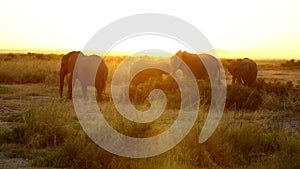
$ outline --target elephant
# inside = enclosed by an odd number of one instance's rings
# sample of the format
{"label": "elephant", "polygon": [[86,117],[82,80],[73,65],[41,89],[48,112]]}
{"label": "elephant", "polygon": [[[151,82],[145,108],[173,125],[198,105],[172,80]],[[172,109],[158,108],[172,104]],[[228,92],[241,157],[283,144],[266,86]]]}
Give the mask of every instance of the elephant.
{"label": "elephant", "polygon": [[237,80],[238,85],[239,84],[240,84],[251,87],[254,82],[255,82],[257,75],[258,71],[257,64],[252,60],[248,58],[243,58],[245,59],[240,59],[231,62],[228,68],[229,73],[232,75],[232,84],[235,84]]}
{"label": "elephant", "polygon": [[[208,80],[211,78],[212,82],[216,81],[220,83],[220,72],[221,64],[218,59],[211,55],[207,54],[197,54],[189,53],[185,51],[178,51],[175,55],[171,57],[170,61],[171,65],[171,70],[172,74],[176,72],[176,71],[180,69],[185,75],[190,77],[193,76],[198,80]],[[188,70],[189,68],[192,73],[193,74],[188,74]],[[186,66],[181,63],[185,62]],[[178,59],[182,60],[184,62],[182,62]],[[206,70],[209,69],[209,71]]]}
{"label": "elephant", "polygon": [[60,97],[62,97],[63,91],[64,80],[67,75],[71,75],[70,76],[68,80],[68,98],[71,99],[72,97],[72,81],[73,73],[75,65],[78,55],[84,55],[79,51],[72,51],[62,57],[60,72]]}
{"label": "elephant", "polygon": [[[63,85],[64,78],[66,74],[70,73],[71,78],[70,76],[68,83],[68,98],[71,99],[72,97],[72,88],[75,81],[77,79],[80,81],[82,92],[83,97],[87,97],[87,86],[94,86],[97,90],[97,100],[101,101],[102,99],[102,94],[105,89],[107,77],[108,75],[108,69],[106,64],[103,59],[99,56],[96,55],[86,56],[80,52],[70,52],[70,53],[64,56],[62,60],[60,90],[61,97],[62,97]],[[66,71],[67,69],[67,73],[65,73]]]}
{"label": "elephant", "polygon": [[[152,78],[158,80],[162,80],[163,76],[164,75],[168,75],[171,69],[170,66],[169,62],[161,60],[160,60],[140,59],[132,64],[130,70],[130,77],[132,77],[133,78],[131,82],[132,85],[136,86],[141,83],[145,82],[150,78]],[[147,69],[142,69],[145,68]]]}

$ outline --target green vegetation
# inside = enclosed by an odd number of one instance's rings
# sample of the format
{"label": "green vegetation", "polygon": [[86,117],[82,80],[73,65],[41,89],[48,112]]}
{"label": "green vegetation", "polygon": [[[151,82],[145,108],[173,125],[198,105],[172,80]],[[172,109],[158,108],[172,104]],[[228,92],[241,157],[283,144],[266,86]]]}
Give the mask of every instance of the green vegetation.
{"label": "green vegetation", "polygon": [[[207,115],[210,101],[210,84],[199,80],[198,85],[201,98],[201,108],[196,122],[188,135],[174,148],[158,156],[142,159],[132,159],[118,156],[110,153],[96,145],[85,133],[79,123],[73,107],[72,101],[58,98],[58,89],[60,61],[61,55],[45,55],[28,53],[23,55],[7,54],[0,56],[0,96],[1,102],[0,107],[1,121],[11,122],[12,128],[0,127],[0,150],[7,156],[11,158],[24,158],[29,159],[31,165],[41,167],[45,166],[75,168],[178,168],[249,168],[274,169],[286,168],[295,169],[300,167],[300,136],[299,132],[300,108],[300,83],[288,82],[267,81],[259,78],[253,88],[236,85],[228,85],[226,107],[221,121],[213,135],[203,144],[198,143],[199,135]],[[163,114],[154,122],[143,124],[134,123],[121,116],[115,108],[110,98],[99,105],[108,123],[119,132],[134,137],[148,137],[160,134],[173,124],[177,117],[180,99],[180,94],[176,85],[165,81],[158,83],[154,81],[149,81],[137,87],[138,91],[131,91],[135,96],[135,105],[137,109],[144,110],[150,107],[147,97],[150,91],[155,88],[159,88],[165,91],[168,99],[167,108]],[[110,68],[109,79],[111,79],[114,70],[125,57],[104,58]]]}

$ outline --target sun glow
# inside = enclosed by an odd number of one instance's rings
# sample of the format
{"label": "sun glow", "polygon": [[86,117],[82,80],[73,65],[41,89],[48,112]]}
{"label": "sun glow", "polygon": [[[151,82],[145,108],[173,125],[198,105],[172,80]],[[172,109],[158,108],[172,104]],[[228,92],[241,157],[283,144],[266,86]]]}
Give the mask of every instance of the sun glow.
{"label": "sun glow", "polygon": [[[266,58],[300,58],[300,21],[300,10],[298,9],[300,5],[300,1],[280,1],[272,2],[252,1],[247,3],[233,0],[225,1],[211,1],[201,2],[201,9],[198,2],[155,1],[147,2],[134,1],[130,3],[126,2],[107,1],[103,2],[95,1],[83,2],[59,1],[34,1],[36,0],[23,1],[11,0],[11,1],[0,1],[0,21],[1,25],[0,30],[0,52],[35,52],[33,51],[56,53],[65,53],[71,50],[82,50],[87,41],[99,30],[106,25],[120,18],[134,14],[150,12],[167,14],[176,16],[192,24],[200,30],[208,39],[216,50],[219,56],[232,58],[241,57]],[[174,53],[178,50],[186,50],[178,46],[166,45],[166,41],[143,41],[143,43],[138,43],[133,46],[129,44],[121,49],[115,49],[111,55],[120,54],[129,54],[137,50],[148,50],[153,43],[159,46],[165,46],[160,50],[164,50]]]}

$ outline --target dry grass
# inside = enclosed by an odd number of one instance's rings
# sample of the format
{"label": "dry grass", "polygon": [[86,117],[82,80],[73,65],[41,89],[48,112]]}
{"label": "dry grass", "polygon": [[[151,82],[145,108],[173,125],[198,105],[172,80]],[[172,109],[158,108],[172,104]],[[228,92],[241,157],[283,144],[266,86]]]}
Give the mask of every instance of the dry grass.
{"label": "dry grass", "polygon": [[[58,98],[58,74],[61,56],[54,56],[48,57],[41,55],[37,55],[0,55],[0,79],[1,83],[0,90],[0,99],[7,100],[0,103],[0,110],[6,110],[10,111],[15,108],[16,112],[12,114],[7,114],[2,120],[13,122],[13,129],[0,128],[0,149],[10,157],[21,157],[30,159],[32,165],[39,166],[67,167],[72,168],[177,168],[295,168],[300,168],[300,136],[299,131],[300,109],[299,95],[293,89],[297,88],[295,84],[292,88],[287,84],[279,85],[273,83],[258,87],[257,92],[262,96],[263,100],[260,107],[256,111],[226,109],[217,129],[207,142],[199,145],[198,138],[207,115],[207,105],[202,104],[197,121],[186,138],[171,150],[158,156],[141,159],[131,159],[114,155],[104,150],[91,141],[82,129],[75,114],[72,102]],[[167,129],[177,117],[177,110],[172,108],[165,111],[160,118],[153,122],[142,125],[131,122],[123,118],[117,111],[112,102],[107,99],[105,103],[100,103],[100,107],[110,125],[120,132],[135,137],[147,137],[159,134]],[[264,78],[264,70],[277,71],[278,76],[283,77],[283,81],[291,80],[285,69],[280,69],[280,62],[257,62]],[[109,79],[111,79],[114,70],[125,57],[107,57],[105,60],[110,70]],[[147,108],[146,102],[136,105],[141,110]],[[298,126],[289,125],[292,121],[297,121]],[[24,83],[21,85],[10,85],[16,83]],[[263,66],[268,64],[272,66]]]}
{"label": "dry grass", "polygon": [[59,61],[60,63],[60,55],[38,55],[24,54],[20,55],[14,54],[0,54],[0,83],[12,84],[33,83],[37,83],[58,84],[58,74],[60,66]]}

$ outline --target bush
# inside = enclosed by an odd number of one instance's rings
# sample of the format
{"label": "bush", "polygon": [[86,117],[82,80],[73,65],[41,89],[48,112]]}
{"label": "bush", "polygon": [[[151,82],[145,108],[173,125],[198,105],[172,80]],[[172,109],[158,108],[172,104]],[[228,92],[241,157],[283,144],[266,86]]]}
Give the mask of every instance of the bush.
{"label": "bush", "polygon": [[254,110],[258,110],[261,105],[263,100],[261,95],[257,90],[247,87],[239,85],[229,85],[227,89],[226,108],[239,110],[243,109]]}
{"label": "bush", "polygon": [[291,93],[294,94],[299,94],[300,84],[299,86],[300,82],[298,85],[294,85],[291,81],[286,81],[288,82],[284,83],[277,81],[271,82],[267,82],[263,79],[258,79],[256,82],[255,87],[256,89],[264,92],[268,94],[274,94],[277,96],[286,96]]}
{"label": "bush", "polygon": [[74,131],[72,135],[70,135],[67,137],[65,142],[62,147],[61,152],[58,159],[59,159],[65,163],[63,164],[72,168],[82,168],[86,169],[101,168],[107,168],[107,167],[110,163],[111,159],[114,155],[104,150],[90,140],[86,134],[85,135],[84,131],[80,130],[81,131]]}
{"label": "bush", "polygon": [[296,59],[290,59],[292,60],[286,61],[286,62],[281,64],[281,66],[286,67],[290,67],[295,68],[299,67],[300,69],[300,60],[296,61],[294,60]]}
{"label": "bush", "polygon": [[300,110],[300,103],[299,99],[300,95],[300,83],[295,85],[290,81],[285,82],[287,83],[275,82],[277,81],[271,82],[267,82],[266,83],[264,79],[258,79],[256,83],[256,89],[264,94],[263,107],[264,108],[279,111],[277,110],[282,110],[286,111],[287,110],[291,110],[294,112],[299,112]]}
{"label": "bush", "polygon": [[[150,92],[154,89],[159,89],[163,90],[166,95],[167,99],[167,109],[179,109],[182,101],[185,102],[189,102],[188,98],[184,98],[184,100],[181,100],[181,94],[177,85],[175,82],[171,83],[168,81],[157,81],[149,79],[147,82],[139,84],[137,87],[131,87],[129,93],[132,103],[137,104],[149,103],[147,99]],[[253,88],[246,87],[239,85],[229,85],[227,89],[226,108],[240,110],[240,109],[257,110],[261,105],[263,100],[260,92]],[[209,82],[205,81],[197,81],[200,99],[200,105],[211,105],[211,86]],[[192,96],[194,91],[190,91]],[[283,89],[277,89],[278,91]]]}
{"label": "bush", "polygon": [[[232,156],[235,156],[235,163],[241,165],[249,164],[252,162],[259,162],[265,165],[270,165],[270,160],[277,163],[278,161],[272,157],[276,156],[290,161],[291,164],[296,166],[300,162],[296,162],[299,157],[299,147],[296,148],[295,146],[299,146],[299,142],[296,144],[295,139],[299,138],[299,134],[291,135],[288,130],[274,127],[267,127],[264,125],[258,123],[244,122],[239,125],[241,126],[230,127],[230,123],[224,126],[217,132],[216,136],[218,135],[222,141],[230,144],[231,152]],[[280,168],[278,164],[275,164],[274,168]],[[285,165],[290,165],[289,163],[281,161]]]}
{"label": "bush", "polygon": [[180,92],[179,92],[177,83],[173,80],[165,79],[167,80],[161,80],[149,78],[148,80],[143,83],[138,84],[137,86],[131,85],[129,91],[129,96],[131,100],[132,103],[137,104],[141,104],[145,103],[149,105],[148,99],[147,99],[151,91],[155,89],[159,89],[163,91],[165,93],[167,101],[167,108],[173,109],[177,109],[180,108],[180,103],[181,101],[180,96]]}
{"label": "bush", "polygon": [[[165,93],[167,101],[167,108],[170,109],[179,109],[182,101],[185,102],[189,102],[189,98],[182,98],[185,100],[181,100],[181,93],[179,89],[178,85],[175,80],[171,79],[161,80],[159,81],[154,79],[147,79],[149,80],[143,83],[142,83],[135,87],[133,86],[130,87],[129,95],[132,103],[137,104],[149,103],[147,99],[149,95],[150,92],[155,89],[159,89],[163,91]],[[200,99],[200,104],[205,105],[209,105],[211,100],[211,87],[209,82],[205,81],[197,81]],[[189,90],[191,96],[192,95],[194,91]]]}

